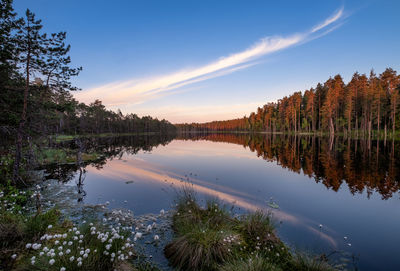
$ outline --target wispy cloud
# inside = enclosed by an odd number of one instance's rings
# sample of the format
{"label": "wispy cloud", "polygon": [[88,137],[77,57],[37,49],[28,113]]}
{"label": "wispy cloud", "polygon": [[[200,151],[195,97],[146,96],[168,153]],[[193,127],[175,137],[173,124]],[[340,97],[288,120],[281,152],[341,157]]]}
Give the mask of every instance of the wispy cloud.
{"label": "wispy cloud", "polygon": [[312,27],[311,33],[317,32],[318,31],[330,25],[340,19],[343,15],[344,8],[342,6],[339,10],[330,17],[325,20],[325,21],[318,25],[313,28]]}
{"label": "wispy cloud", "polygon": [[100,99],[108,106],[117,106],[131,104],[137,104],[169,94],[172,91],[187,85],[225,75],[246,68],[255,64],[255,60],[263,56],[295,46],[313,39],[317,35],[321,36],[321,30],[327,30],[328,27],[337,22],[343,17],[343,7],[323,22],[317,25],[310,30],[302,33],[293,34],[286,37],[277,36],[273,37],[266,37],[245,50],[219,59],[201,67],[183,70],[170,74],[152,77],[116,82],[93,88],[82,92],[76,93],[75,97],[80,101],[85,102],[90,102],[96,99]]}

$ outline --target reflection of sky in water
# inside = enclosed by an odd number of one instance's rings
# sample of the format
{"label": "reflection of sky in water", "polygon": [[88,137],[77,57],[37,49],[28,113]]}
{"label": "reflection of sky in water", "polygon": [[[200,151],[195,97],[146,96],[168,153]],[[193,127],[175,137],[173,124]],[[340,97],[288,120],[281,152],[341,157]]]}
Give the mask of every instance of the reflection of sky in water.
{"label": "reflection of sky in water", "polygon": [[[110,201],[112,207],[126,207],[138,214],[151,212],[156,213],[162,208],[166,209],[173,204],[173,200],[187,178],[201,198],[217,197],[241,210],[267,209],[270,196],[281,208],[274,211],[275,220],[283,222],[278,227],[278,231],[284,240],[289,240],[293,245],[314,250],[329,252],[335,249],[344,250],[361,255],[361,269],[377,270],[383,268],[387,270],[396,270],[395,266],[399,266],[398,254],[400,239],[400,207],[399,200],[396,196],[384,202],[378,195],[374,195],[369,199],[363,194],[352,195],[344,184],[338,192],[328,190],[323,184],[318,184],[306,176],[294,173],[282,168],[274,162],[268,162],[259,158],[253,153],[239,145],[204,141],[188,141],[174,140],[169,145],[156,148],[150,153],[141,152],[136,155],[125,155],[119,160],[109,160],[100,171],[89,166],[85,181],[86,202],[91,203]],[[343,236],[348,236],[348,241],[344,240]],[[318,228],[319,223],[323,225],[322,229]]]}

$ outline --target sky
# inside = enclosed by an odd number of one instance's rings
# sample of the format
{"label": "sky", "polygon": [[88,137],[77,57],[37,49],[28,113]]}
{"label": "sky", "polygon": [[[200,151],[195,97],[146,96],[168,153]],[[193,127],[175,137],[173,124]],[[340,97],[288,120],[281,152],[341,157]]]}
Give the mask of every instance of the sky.
{"label": "sky", "polygon": [[379,0],[271,1],[208,0],[156,1],[135,1],[123,0],[109,1],[73,0],[65,1],[43,0],[14,0],[14,8],[21,16],[28,7],[42,20],[45,32],[67,31],[67,41],[71,46],[72,66],[82,66],[83,70],[79,76],[73,79],[73,84],[83,90],[72,93],[79,102],[90,103],[99,98],[108,109],[120,110],[124,113],[135,113],[140,116],[148,115],[176,123],[189,122],[202,122],[238,118],[249,114],[268,102],[273,102],[296,91],[303,91],[339,73],[347,83],[355,71],[368,74],[372,68],[379,74],[389,67],[400,72],[400,15],[400,1]]}

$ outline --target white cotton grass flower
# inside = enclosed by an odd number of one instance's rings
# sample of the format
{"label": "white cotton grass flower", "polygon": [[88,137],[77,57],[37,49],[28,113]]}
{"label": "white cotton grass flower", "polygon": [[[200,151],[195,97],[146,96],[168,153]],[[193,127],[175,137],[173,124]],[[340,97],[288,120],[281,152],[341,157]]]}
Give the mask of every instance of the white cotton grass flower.
{"label": "white cotton grass flower", "polygon": [[56,262],[55,261],[54,259],[50,259],[49,262],[50,265],[52,265]]}
{"label": "white cotton grass flower", "polygon": [[35,243],[32,245],[32,249],[36,250],[40,249],[42,245],[37,243]]}
{"label": "white cotton grass flower", "polygon": [[70,262],[74,261],[75,257],[73,256],[72,256],[69,258]]}
{"label": "white cotton grass flower", "polygon": [[13,254],[11,257],[12,259],[16,259],[17,258],[17,254]]}
{"label": "white cotton grass flower", "polygon": [[32,247],[32,244],[31,243],[27,243],[25,247],[28,249]]}
{"label": "white cotton grass flower", "polygon": [[158,235],[155,235],[154,237],[154,241],[158,241],[160,239]]}
{"label": "white cotton grass flower", "polygon": [[51,224],[50,225],[49,224],[47,228],[50,229],[53,227]]}
{"label": "white cotton grass flower", "polygon": [[60,270],[61,271],[66,271],[66,268],[65,267],[61,267]]}

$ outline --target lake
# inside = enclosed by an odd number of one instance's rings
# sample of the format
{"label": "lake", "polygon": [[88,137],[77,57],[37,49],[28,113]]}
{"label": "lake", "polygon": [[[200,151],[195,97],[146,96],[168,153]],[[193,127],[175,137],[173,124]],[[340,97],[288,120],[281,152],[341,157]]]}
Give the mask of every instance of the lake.
{"label": "lake", "polygon": [[[400,193],[400,141],[380,141],[352,140],[338,137],[333,139],[311,136],[291,136],[264,134],[196,134],[192,135],[166,136],[130,136],[111,138],[88,139],[85,145],[105,155],[99,161],[87,165],[85,169],[81,201],[90,204],[110,202],[110,208],[128,208],[138,215],[172,209],[177,194],[185,184],[195,190],[200,200],[218,198],[238,213],[261,209],[272,212],[275,219],[279,236],[294,249],[308,250],[317,253],[333,254],[338,258],[362,270],[400,270]],[[71,165],[49,169],[50,177],[59,179],[67,185],[75,185],[78,175],[75,167]]]}

